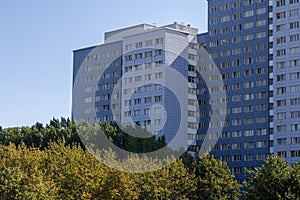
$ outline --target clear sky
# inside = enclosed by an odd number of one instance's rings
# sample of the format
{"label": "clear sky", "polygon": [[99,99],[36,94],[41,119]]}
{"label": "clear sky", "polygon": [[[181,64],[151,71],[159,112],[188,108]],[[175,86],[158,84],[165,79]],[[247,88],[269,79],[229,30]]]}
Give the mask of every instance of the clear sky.
{"label": "clear sky", "polygon": [[0,65],[0,126],[6,127],[28,125],[30,126],[37,122],[48,123],[51,118],[70,117],[71,110],[72,50],[102,43],[104,32],[142,23],[163,25],[176,22],[184,22],[198,28],[200,32],[205,32],[207,28],[207,0],[120,0],[103,1],[99,0],[74,1],[68,0],[53,0],[49,1],[31,0],[22,1],[11,0],[0,2],[0,57],[2,61]]}

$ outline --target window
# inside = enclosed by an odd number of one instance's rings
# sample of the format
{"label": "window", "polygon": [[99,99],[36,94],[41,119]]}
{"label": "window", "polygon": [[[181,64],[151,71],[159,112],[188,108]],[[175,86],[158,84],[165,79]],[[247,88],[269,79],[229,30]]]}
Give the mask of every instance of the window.
{"label": "window", "polygon": [[290,86],[290,93],[296,93],[300,91],[300,85],[292,85],[294,86]]}
{"label": "window", "polygon": [[252,105],[248,105],[244,106],[244,112],[247,113],[255,111],[254,110],[254,106]]}
{"label": "window", "polygon": [[135,77],[135,82],[141,82],[142,80],[142,76],[135,76],[134,79]]}
{"label": "window", "polygon": [[247,149],[253,149],[254,147],[254,142],[250,141],[252,142],[245,142],[244,144],[244,148]]}
{"label": "window", "polygon": [[265,72],[264,68],[257,68],[256,71],[257,74],[264,74]]}
{"label": "window", "polygon": [[236,36],[232,38],[232,43],[236,43],[241,42],[241,37],[240,36]]}
{"label": "window", "polygon": [[126,56],[125,57],[125,61],[132,61],[132,55],[128,55]]}
{"label": "window", "polygon": [[290,126],[290,131],[293,132],[299,132],[300,130],[300,124],[293,124],[291,125]]}
{"label": "window", "polygon": [[252,118],[245,118],[244,121],[245,126],[246,125],[253,124],[254,123],[254,119]]}
{"label": "window", "polygon": [[134,116],[140,116],[141,112],[141,110],[134,110]]}
{"label": "window", "polygon": [[276,13],[276,19],[282,19],[286,17],[286,13],[284,12],[278,12],[280,13]]}
{"label": "window", "polygon": [[230,148],[230,144],[221,144],[221,150],[229,150]]}
{"label": "window", "polygon": [[[232,133],[232,137],[242,137],[242,131],[233,131]],[[241,144],[239,142],[239,150],[241,148]]]}
{"label": "window", "polygon": [[221,7],[221,11],[229,10],[229,5],[227,4],[223,4]]}
{"label": "window", "polygon": [[145,42],[145,46],[148,47],[148,46],[152,46],[152,40],[146,40]]}
{"label": "window", "polygon": [[240,66],[241,64],[240,60],[238,59],[232,61],[232,66]]}
{"label": "window", "polygon": [[300,41],[299,40],[299,34],[293,34],[295,35],[290,35],[290,42]]}
{"label": "window", "polygon": [[290,143],[293,144],[300,144],[300,137],[293,137],[290,139]]}
{"label": "window", "polygon": [[257,135],[260,136],[267,135],[267,129],[257,129]]}
{"label": "window", "polygon": [[162,96],[155,96],[154,100],[155,98],[155,102],[162,102]]}
{"label": "window", "polygon": [[285,6],[285,0],[277,0],[276,3],[277,8],[278,7]]}
{"label": "window", "polygon": [[214,18],[210,19],[210,24],[213,25],[218,23],[218,18]]}
{"label": "window", "polygon": [[163,38],[162,37],[160,38],[155,39],[155,43],[156,45],[161,44],[163,44]]}
{"label": "window", "polygon": [[300,98],[292,98],[294,99],[290,99],[290,104],[291,106],[300,105]]}
{"label": "window", "polygon": [[143,42],[139,42],[135,44],[136,48],[142,48],[143,46]]}
{"label": "window", "polygon": [[103,105],[102,108],[103,111],[109,111],[111,109],[109,107],[111,106],[107,105]]}
{"label": "window", "polygon": [[236,96],[232,96],[232,102],[236,102],[241,101],[241,95],[234,95]]}
{"label": "window", "polygon": [[257,98],[260,99],[267,98],[267,92],[258,92],[257,94]]}
{"label": "window", "polygon": [[232,84],[232,90],[237,90],[241,89],[241,84],[239,83],[234,83],[236,84]]}
{"label": "window", "polygon": [[282,31],[286,30],[285,29],[285,24],[279,24],[281,25],[276,25],[276,30],[277,32]]}
{"label": "window", "polygon": [[276,80],[279,82],[281,81],[285,81],[286,79],[286,75],[285,74],[281,74],[276,76]]}
{"label": "window", "polygon": [[290,4],[300,3],[299,2],[299,0],[290,0]]}
{"label": "window", "polygon": [[244,17],[250,17],[254,15],[254,11],[253,10],[249,10],[244,12]]}
{"label": "window", "polygon": [[276,127],[276,131],[279,133],[284,133],[286,130],[286,126],[285,125],[281,125]]}
{"label": "window", "polygon": [[289,16],[291,17],[300,15],[299,14],[299,9],[294,9],[289,11]]}
{"label": "window", "polygon": [[154,109],[154,114],[162,114],[162,107],[157,107],[155,108]]}
{"label": "window", "polygon": [[232,20],[237,20],[241,19],[241,13],[234,13],[232,16]]}
{"label": "window", "polygon": [[257,44],[256,46],[256,50],[264,50],[265,49],[265,45],[263,44]]}
{"label": "window", "polygon": [[135,60],[143,59],[142,58],[142,53],[139,53],[135,54]]}
{"label": "window", "polygon": [[246,34],[248,35],[244,35],[244,40],[247,41],[255,39],[254,38],[253,34]]}
{"label": "window", "polygon": [[266,148],[267,146],[267,142],[265,141],[260,141],[256,142],[256,147],[259,148]]}
{"label": "window", "polygon": [[232,8],[237,8],[241,7],[241,1],[236,1],[232,3]]}
{"label": "window", "polygon": [[232,121],[232,125],[235,126],[242,125],[242,120],[240,119],[233,119]]}
{"label": "window", "polygon": [[276,53],[277,56],[282,56],[286,55],[286,49],[279,49],[281,50],[277,50]]}
{"label": "window", "polygon": [[264,6],[263,8],[258,8],[256,11],[257,16],[258,15],[266,13],[266,9]]}
{"label": "window", "polygon": [[267,118],[265,117],[257,117],[256,119],[256,123],[260,124],[265,123],[267,122]]}
{"label": "window", "polygon": [[210,13],[214,13],[218,12],[218,7],[215,6],[210,8]]}
{"label": "window", "polygon": [[223,17],[222,15],[221,20],[222,23],[230,21],[230,16],[228,15],[224,16]]}
{"label": "window", "polygon": [[249,22],[244,24],[244,29],[249,29],[254,27],[254,23],[253,22]]}
{"label": "window", "polygon": [[226,39],[222,39],[220,42],[221,45],[225,45],[229,44],[229,39],[227,37]]}
{"label": "window", "polygon": [[147,51],[149,52],[145,52],[144,55],[145,58],[151,58],[152,56],[152,51]]}
{"label": "window", "polygon": [[291,151],[291,157],[300,157],[300,151],[298,150],[296,151]]}
{"label": "window", "polygon": [[242,30],[242,24],[236,24],[238,25],[234,25],[232,28],[232,30],[233,32]]}
{"label": "window", "polygon": [[290,61],[289,62],[289,66],[291,67],[295,67],[299,66],[299,62],[300,64],[299,60],[292,60]]}
{"label": "window", "polygon": [[234,107],[233,109],[232,107],[232,112],[233,114],[237,114],[242,112],[242,107]]}
{"label": "window", "polygon": [[265,160],[267,156],[266,154],[257,154],[257,160]]}
{"label": "window", "polygon": [[244,71],[244,76],[252,76],[254,74],[254,70],[253,69],[249,69]]}
{"label": "window", "polygon": [[258,27],[267,25],[266,24],[266,20],[264,19],[262,20],[257,20],[256,22],[256,26]]}
{"label": "window", "polygon": [[161,79],[163,75],[163,73],[161,72],[157,72],[159,73],[155,73],[155,79]]}
{"label": "window", "polygon": [[254,98],[254,93],[249,93],[244,95],[244,100],[253,100]]}
{"label": "window", "polygon": [[[259,104],[257,105],[256,106],[256,111],[263,111],[267,109],[267,108],[266,104]],[[264,121],[263,123],[265,123]]]}
{"label": "window", "polygon": [[151,74],[148,74],[144,75],[145,82],[146,81],[152,80],[151,79]]}
{"label": "window", "polygon": [[295,21],[297,22],[293,22],[289,24],[290,29],[294,29],[299,28],[299,21]]}
{"label": "window", "polygon": [[233,175],[234,174],[238,174],[242,173],[242,168],[240,167],[234,167],[232,170]]}
{"label": "window", "polygon": [[266,32],[260,32],[256,33],[256,38],[265,38],[266,36]]}
{"label": "window", "polygon": [[253,154],[245,154],[244,156],[244,160],[247,161],[252,161],[253,159]]}
{"label": "window", "polygon": [[299,47],[292,47],[294,48],[290,48],[290,54],[299,54],[300,52],[299,51]]}
{"label": "window", "polygon": [[286,106],[286,100],[278,100],[276,103],[277,107],[281,107]]}
{"label": "window", "polygon": [[159,49],[155,50],[155,56],[161,56],[162,54],[162,49]]}
{"label": "window", "polygon": [[134,99],[134,105],[140,105],[141,103],[141,98],[136,98],[138,99]]}
{"label": "window", "polygon": [[254,130],[245,130],[244,132],[244,136],[247,137],[255,136],[254,135]]}
{"label": "window", "polygon": [[241,161],[242,161],[242,155],[233,155],[233,158],[232,158],[234,162]]}
{"label": "window", "polygon": [[262,62],[266,62],[266,58],[267,60],[266,56],[262,55],[256,57],[256,61],[257,63]]}
{"label": "window", "polygon": [[277,154],[280,158],[281,157],[286,158],[287,154],[286,151],[278,151]]}
{"label": "window", "polygon": [[281,36],[281,37],[276,38],[276,43],[279,44],[286,43],[286,37],[285,36]]}

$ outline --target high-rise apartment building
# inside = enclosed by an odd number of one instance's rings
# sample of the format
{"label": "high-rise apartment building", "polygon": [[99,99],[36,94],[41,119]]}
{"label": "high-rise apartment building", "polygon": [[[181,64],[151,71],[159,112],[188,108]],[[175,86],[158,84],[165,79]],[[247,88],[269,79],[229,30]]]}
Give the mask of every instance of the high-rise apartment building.
{"label": "high-rise apartment building", "polygon": [[[268,16],[269,2],[265,0],[239,0],[235,1],[229,0],[220,1],[216,0],[208,0],[209,13],[207,49],[220,71],[225,84],[224,87],[218,89],[226,91],[228,98],[223,100],[227,102],[228,106],[226,111],[227,115],[221,137],[217,145],[213,148],[212,153],[221,160],[226,162],[239,181],[245,178],[246,169],[252,169],[261,165],[268,154],[270,146],[269,139],[269,65],[268,56],[269,36]],[[220,103],[216,100],[209,103]]]}
{"label": "high-rise apartment building", "polygon": [[272,45],[270,48],[271,59],[270,60],[270,68],[273,70],[269,72],[273,83],[270,87],[272,95],[269,102],[273,105],[270,113],[273,119],[270,125],[273,131],[270,139],[274,145],[271,148],[271,152],[276,155],[285,157],[288,162],[292,164],[300,161],[300,41],[299,37],[300,31],[300,5],[299,0],[279,0],[275,1],[270,1],[270,6],[272,9],[269,14],[271,23],[270,26],[270,41]]}
{"label": "high-rise apartment building", "polygon": [[[189,138],[189,144],[195,142],[197,127],[197,112],[194,105],[197,100],[195,93],[196,85],[190,84],[187,80],[196,78],[196,72],[192,78],[189,71],[191,63],[195,62],[196,52],[198,48],[197,39],[198,30],[188,25],[175,23],[161,27],[157,27],[144,24],[136,26],[105,33],[105,43],[101,45],[82,49],[74,51],[73,88],[73,107],[72,114],[74,119],[79,120],[85,120],[89,123],[93,123],[115,121],[123,125],[137,125],[147,128],[148,131],[158,136],[164,135],[166,138],[166,143],[172,141],[178,131],[185,134],[180,134],[181,140],[180,145],[187,147]],[[178,102],[178,96],[184,102]],[[185,80],[180,82],[180,77]]]}
{"label": "high-rise apartment building", "polygon": [[[105,33],[105,44],[74,51],[73,86],[73,103],[72,114],[74,119],[83,119],[90,123],[116,121],[122,124],[136,124],[159,136],[165,135],[167,143],[172,141],[178,131],[182,133],[181,144],[186,144],[191,152],[201,151],[208,132],[208,139],[218,138],[218,142],[204,147],[228,165],[239,181],[246,179],[246,171],[260,166],[270,153],[285,157],[290,164],[300,161],[300,44],[299,36],[300,6],[299,0],[208,0],[208,33],[198,34],[198,29],[176,23],[160,27],[144,24]],[[223,84],[211,87],[207,82],[221,80]],[[205,48],[213,62],[207,61],[201,49]],[[186,82],[178,80],[169,68],[175,70]],[[216,133],[219,127],[223,127],[219,139]],[[184,102],[182,106],[177,100],[179,95]],[[216,69],[220,74],[206,74]],[[225,120],[216,120],[216,116],[224,116]],[[213,95],[222,91],[226,96]]]}

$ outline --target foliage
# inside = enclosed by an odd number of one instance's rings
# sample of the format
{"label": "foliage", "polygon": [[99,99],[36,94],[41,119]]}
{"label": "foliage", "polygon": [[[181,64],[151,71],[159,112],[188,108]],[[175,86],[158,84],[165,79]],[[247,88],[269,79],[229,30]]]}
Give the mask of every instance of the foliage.
{"label": "foliage", "polygon": [[35,148],[28,148],[23,144],[17,147],[12,144],[8,146],[1,146],[0,184],[0,189],[1,199],[137,199],[138,195],[138,191],[129,175],[124,173],[113,170],[97,161],[91,154],[82,150],[80,146],[66,146],[63,142],[59,144],[52,143],[48,149],[42,150]]}
{"label": "foliage", "polygon": [[220,161],[215,159],[212,155],[207,155],[194,162],[195,171],[197,182],[197,189],[196,191],[197,195],[197,199],[201,200],[204,199],[222,200],[233,199],[238,199],[240,195],[240,186],[234,178],[234,177],[230,172],[229,168]]}
{"label": "foliage", "polygon": [[250,172],[250,176],[249,180],[245,184],[247,189],[245,197],[246,200],[259,199],[267,199],[265,200],[272,199],[298,199],[300,198],[299,194],[300,172],[299,164],[294,166],[293,168],[289,168],[288,164],[284,161],[282,157],[269,156],[266,160],[264,165],[260,167],[254,171]]}
{"label": "foliage", "polygon": [[58,119],[53,118],[44,128],[44,125],[38,122],[31,127],[9,128],[0,132],[0,143],[7,146],[11,143],[18,145],[22,143],[29,147],[37,147],[43,149],[49,146],[50,142],[58,142],[64,140],[67,146],[73,143],[81,143],[80,139],[77,133],[75,123],[67,119],[63,118],[59,121]]}

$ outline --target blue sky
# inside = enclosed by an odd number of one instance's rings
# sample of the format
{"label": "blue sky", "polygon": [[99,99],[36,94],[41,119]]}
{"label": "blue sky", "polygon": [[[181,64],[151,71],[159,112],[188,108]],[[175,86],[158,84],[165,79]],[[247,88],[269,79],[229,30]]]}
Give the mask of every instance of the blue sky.
{"label": "blue sky", "polygon": [[6,127],[28,125],[32,125],[37,122],[47,123],[53,117],[70,117],[71,109],[72,50],[88,46],[102,43],[104,32],[141,23],[164,25],[175,21],[188,23],[195,27],[199,28],[199,32],[205,32],[207,28],[207,0],[189,0],[185,1],[173,0],[153,0],[149,1],[139,0],[115,0],[105,1],[95,0],[81,1],[59,0],[45,1],[34,0],[20,1],[0,1],[0,57],[2,61],[0,68],[0,126]]}

